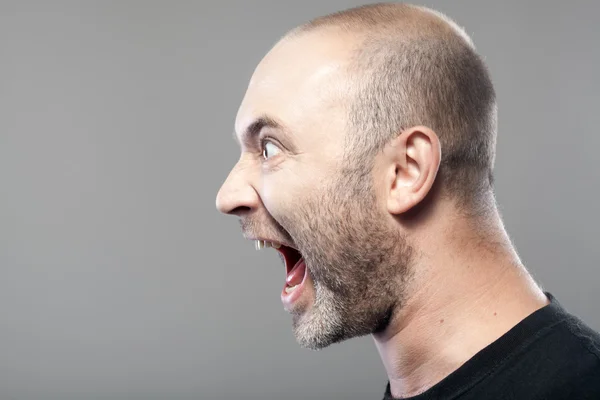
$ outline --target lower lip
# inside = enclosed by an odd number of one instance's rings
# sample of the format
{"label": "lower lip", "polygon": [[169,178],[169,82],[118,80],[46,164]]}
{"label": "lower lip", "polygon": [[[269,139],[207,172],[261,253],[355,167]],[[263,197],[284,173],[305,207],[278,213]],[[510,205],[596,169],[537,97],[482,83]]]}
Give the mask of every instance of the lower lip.
{"label": "lower lip", "polygon": [[[284,290],[288,287],[287,283],[285,284],[281,294],[281,300],[284,306],[284,310],[290,311],[293,307],[294,303],[296,303],[303,293],[305,288],[308,272],[305,264],[305,272],[303,277],[301,283],[297,285],[295,289],[292,292],[288,293]],[[306,261],[302,260],[303,264]]]}

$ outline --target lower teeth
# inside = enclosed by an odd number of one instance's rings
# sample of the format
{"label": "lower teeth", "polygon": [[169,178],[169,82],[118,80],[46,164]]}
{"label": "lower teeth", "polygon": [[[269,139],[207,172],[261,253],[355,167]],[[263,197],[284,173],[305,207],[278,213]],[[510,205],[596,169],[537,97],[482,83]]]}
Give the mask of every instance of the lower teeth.
{"label": "lower teeth", "polygon": [[295,288],[299,285],[295,285],[291,287],[289,286],[286,287],[285,290],[286,293],[290,293],[295,290]]}

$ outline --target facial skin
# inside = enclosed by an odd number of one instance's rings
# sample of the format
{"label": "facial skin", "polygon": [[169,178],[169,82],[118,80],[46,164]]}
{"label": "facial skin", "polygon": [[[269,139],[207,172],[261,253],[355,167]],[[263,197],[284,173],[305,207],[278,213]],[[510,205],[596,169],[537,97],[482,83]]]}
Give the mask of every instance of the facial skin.
{"label": "facial skin", "polygon": [[[366,163],[347,146],[348,135],[357,135],[349,125],[349,102],[356,79],[348,79],[347,68],[357,37],[346,30],[320,29],[282,40],[267,54],[255,71],[237,115],[236,130],[242,153],[217,195],[218,210],[239,217],[246,238],[269,240],[299,249],[306,261],[307,275],[301,296],[289,309],[298,343],[315,350],[354,336],[372,334],[387,372],[393,397],[410,397],[427,390],[549,301],[521,263],[506,233],[491,192],[486,194],[487,213],[465,213],[456,199],[446,193],[437,176],[442,152],[437,134],[426,126],[405,127]],[[407,25],[410,35],[433,31],[446,34],[430,13],[416,10]]]}
{"label": "facial skin", "polygon": [[[320,33],[279,43],[265,58],[256,70],[237,116],[236,129],[238,136],[258,117],[267,116],[277,121],[284,129],[264,127],[257,140],[247,141],[242,137],[242,156],[218,194],[217,204],[221,211],[239,215],[246,236],[268,238],[292,245],[301,252],[307,265],[308,281],[302,298],[288,311],[292,314],[295,337],[302,346],[317,349],[348,338],[369,334],[384,329],[394,308],[403,297],[403,289],[410,276],[411,247],[404,236],[394,227],[388,216],[387,208],[378,201],[372,167],[345,162],[346,108],[343,100],[348,88],[343,69],[351,47],[339,40],[325,39]],[[268,139],[265,159],[259,139]]]}
{"label": "facial skin", "polygon": [[[384,218],[378,211],[371,187],[335,171],[331,176],[323,177],[325,181],[320,183],[319,193],[301,200],[296,206],[281,216],[282,225],[287,228],[304,256],[314,289],[314,298],[307,299],[303,305],[292,310],[294,333],[299,343],[306,347],[317,349],[348,338],[369,334],[385,328],[396,302],[400,299],[401,287],[395,283],[408,277],[410,252],[404,238],[383,224]],[[362,196],[352,194],[361,192]],[[366,173],[365,180],[370,178]]]}

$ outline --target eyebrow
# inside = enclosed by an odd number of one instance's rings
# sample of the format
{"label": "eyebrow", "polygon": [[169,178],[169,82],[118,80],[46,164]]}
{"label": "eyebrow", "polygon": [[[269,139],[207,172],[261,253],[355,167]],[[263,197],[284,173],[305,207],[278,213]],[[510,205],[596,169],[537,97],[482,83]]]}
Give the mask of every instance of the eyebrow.
{"label": "eyebrow", "polygon": [[[289,134],[282,124],[277,121],[273,118],[266,115],[263,115],[253,120],[244,130],[241,135],[241,143],[247,143],[245,144],[253,143],[256,139],[256,138],[264,128],[269,128],[274,129],[279,131],[283,134],[286,139],[291,140],[291,138]],[[239,145],[240,141],[235,131],[233,133],[234,138]]]}

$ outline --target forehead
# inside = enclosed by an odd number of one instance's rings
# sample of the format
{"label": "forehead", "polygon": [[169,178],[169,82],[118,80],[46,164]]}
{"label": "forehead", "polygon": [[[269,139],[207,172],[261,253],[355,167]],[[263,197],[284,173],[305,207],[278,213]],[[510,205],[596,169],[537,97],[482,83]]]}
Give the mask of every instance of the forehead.
{"label": "forehead", "polygon": [[344,70],[348,62],[351,49],[348,41],[335,36],[319,33],[309,33],[290,39],[285,39],[276,45],[263,59],[254,72],[236,118],[236,132],[241,133],[259,116],[268,116],[278,121],[291,132],[304,128],[313,123],[324,123],[323,119],[329,112],[329,117],[341,108],[341,100],[346,90],[347,83],[344,77]]}

